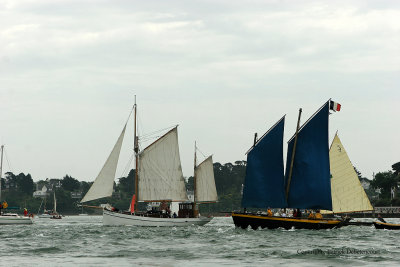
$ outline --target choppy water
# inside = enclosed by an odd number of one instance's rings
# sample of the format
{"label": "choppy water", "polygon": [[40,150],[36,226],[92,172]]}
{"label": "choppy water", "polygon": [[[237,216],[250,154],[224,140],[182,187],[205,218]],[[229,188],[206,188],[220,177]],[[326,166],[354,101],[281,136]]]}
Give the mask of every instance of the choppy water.
{"label": "choppy water", "polygon": [[[350,226],[339,229],[314,231],[310,230],[244,230],[235,228],[231,218],[214,218],[212,222],[202,227],[195,226],[180,228],[154,228],[119,226],[121,227],[102,226],[102,216],[69,216],[61,220],[37,219],[33,225],[21,226],[13,225],[1,226],[0,235],[0,265],[5,266],[83,266],[130,266],[134,265],[145,266],[219,266],[223,265],[244,266],[290,265],[295,266],[329,266],[348,265],[355,266],[398,265],[400,261],[400,231],[377,230],[373,227]],[[390,221],[400,223],[397,218]]]}

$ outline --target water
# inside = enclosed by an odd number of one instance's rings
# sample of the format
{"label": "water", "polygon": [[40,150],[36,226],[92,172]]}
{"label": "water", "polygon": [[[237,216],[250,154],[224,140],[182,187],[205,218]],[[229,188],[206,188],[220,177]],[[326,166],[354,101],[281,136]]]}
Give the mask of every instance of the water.
{"label": "water", "polygon": [[[15,266],[31,266],[35,265],[46,266],[154,266],[265,266],[270,265],[301,266],[336,266],[340,265],[361,266],[395,266],[400,262],[400,231],[378,230],[373,227],[350,226],[339,229],[314,231],[310,230],[244,230],[235,228],[231,218],[215,218],[208,224],[202,227],[196,226],[180,228],[159,228],[102,226],[102,216],[70,216],[60,220],[36,219],[34,224],[22,226],[14,225],[1,226],[0,235],[0,265]],[[400,223],[398,219],[389,219],[390,222]]]}

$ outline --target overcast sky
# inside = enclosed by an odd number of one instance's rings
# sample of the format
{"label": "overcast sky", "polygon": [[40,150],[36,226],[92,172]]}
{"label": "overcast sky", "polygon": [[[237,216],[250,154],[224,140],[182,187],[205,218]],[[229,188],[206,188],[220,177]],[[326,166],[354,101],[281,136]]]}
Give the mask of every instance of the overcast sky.
{"label": "overcast sky", "polygon": [[[215,162],[225,163],[245,159],[245,153],[252,143],[254,131],[261,135],[286,113],[285,141],[295,132],[298,109],[303,108],[302,123],[330,98],[342,104],[342,111],[330,116],[330,140],[337,131],[354,165],[370,180],[373,173],[390,170],[393,163],[400,161],[400,72],[400,1],[148,1],[114,0],[106,1],[0,0],[0,142],[6,145],[5,171],[30,173],[35,181],[48,178],[61,178],[68,174],[79,180],[93,181],[112,149],[127,119],[136,93],[142,134],[178,124],[181,159],[185,176],[192,176],[194,140],[205,155],[213,154]],[[116,176],[124,175],[132,153],[134,125],[130,122]]]}

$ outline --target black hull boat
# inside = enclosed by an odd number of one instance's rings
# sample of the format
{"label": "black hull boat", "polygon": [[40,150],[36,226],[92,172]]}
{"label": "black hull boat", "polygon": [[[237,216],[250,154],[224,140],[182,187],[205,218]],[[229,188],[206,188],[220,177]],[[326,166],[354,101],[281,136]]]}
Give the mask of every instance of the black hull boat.
{"label": "black hull boat", "polygon": [[[267,208],[278,209],[287,208],[299,210],[325,210],[332,211],[331,176],[329,152],[329,118],[330,110],[339,111],[341,105],[329,100],[309,119],[300,128],[300,119],[302,110],[300,108],[295,135],[288,142],[286,166],[286,172],[284,172],[283,151],[283,140],[285,120],[285,115],[259,139],[255,134],[253,147],[247,152],[247,164],[241,205],[243,209],[252,208],[263,209]],[[261,215],[261,214],[233,212],[232,217],[235,225],[244,229],[249,226],[254,229],[263,228],[308,229],[329,229],[343,227],[348,220],[332,219],[310,219],[298,217],[284,217]]]}
{"label": "black hull boat", "polygon": [[374,225],[376,229],[381,229],[396,230],[400,230],[400,224],[395,224],[379,222],[373,222]]}
{"label": "black hull boat", "polygon": [[248,228],[249,226],[254,230],[261,228],[263,229],[266,228],[270,229],[283,228],[288,230],[293,228],[298,229],[312,229],[316,230],[325,229],[339,228],[345,225],[346,221],[335,219],[314,219],[300,218],[282,217],[253,214],[236,213],[232,213],[232,216],[235,226],[244,229]]}

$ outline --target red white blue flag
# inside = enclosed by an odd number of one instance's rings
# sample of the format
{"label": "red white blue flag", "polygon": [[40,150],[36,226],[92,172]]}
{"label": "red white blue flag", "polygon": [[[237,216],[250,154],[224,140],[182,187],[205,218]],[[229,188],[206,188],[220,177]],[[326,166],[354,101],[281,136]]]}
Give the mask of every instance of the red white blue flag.
{"label": "red white blue flag", "polygon": [[341,109],[341,104],[338,103],[333,101],[330,101],[330,110],[332,110],[336,112],[336,111],[340,111]]}

